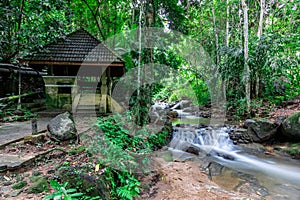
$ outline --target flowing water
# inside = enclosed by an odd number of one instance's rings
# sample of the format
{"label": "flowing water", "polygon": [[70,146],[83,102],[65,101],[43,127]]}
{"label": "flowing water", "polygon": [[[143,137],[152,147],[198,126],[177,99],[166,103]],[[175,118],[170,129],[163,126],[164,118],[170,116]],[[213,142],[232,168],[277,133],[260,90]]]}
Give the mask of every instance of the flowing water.
{"label": "flowing water", "polygon": [[268,158],[261,156],[259,157],[245,153],[243,148],[233,144],[228,135],[231,128],[229,127],[223,127],[215,128],[198,125],[199,126],[186,126],[180,127],[178,124],[174,129],[173,138],[170,144],[170,149],[185,150],[189,145],[201,152],[205,152],[199,155],[209,156],[214,161],[226,167],[227,167],[227,173],[223,173],[219,177],[215,179],[218,184],[218,180],[226,179],[234,181],[231,175],[237,172],[241,172],[253,176],[263,187],[267,188],[269,196],[275,199],[300,199],[300,167],[299,162],[286,161],[286,160],[278,158]]}

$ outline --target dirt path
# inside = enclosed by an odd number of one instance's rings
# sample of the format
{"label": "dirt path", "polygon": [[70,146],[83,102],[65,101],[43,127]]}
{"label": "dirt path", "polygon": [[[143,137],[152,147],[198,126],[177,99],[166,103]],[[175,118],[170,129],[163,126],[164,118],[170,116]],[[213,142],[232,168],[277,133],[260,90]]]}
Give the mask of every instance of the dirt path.
{"label": "dirt path", "polygon": [[[17,139],[22,138],[27,135],[29,135],[32,133],[32,129],[31,120],[27,120],[29,121],[18,122],[0,123],[0,146],[4,144]],[[38,117],[37,122],[38,131],[46,130],[48,124],[51,118],[39,118]]]}

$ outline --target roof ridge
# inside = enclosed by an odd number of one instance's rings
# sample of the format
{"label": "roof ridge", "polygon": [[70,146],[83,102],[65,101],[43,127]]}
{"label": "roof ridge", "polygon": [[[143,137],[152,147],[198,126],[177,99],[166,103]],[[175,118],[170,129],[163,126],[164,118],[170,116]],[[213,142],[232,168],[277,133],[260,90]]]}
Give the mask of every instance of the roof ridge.
{"label": "roof ridge", "polygon": [[[82,27],[76,31],[82,30],[81,29],[94,39],[98,42],[100,43],[102,42],[98,39],[88,31]],[[76,32],[75,30],[74,32]]]}
{"label": "roof ridge", "polygon": [[120,55],[117,54],[113,51],[103,42],[102,42],[93,35],[88,31],[84,28],[82,27],[79,29],[77,30],[81,30],[81,29],[93,38],[99,42],[99,44],[103,45],[107,50],[108,50],[115,56],[119,59],[121,60],[119,61],[123,61],[123,60]]}

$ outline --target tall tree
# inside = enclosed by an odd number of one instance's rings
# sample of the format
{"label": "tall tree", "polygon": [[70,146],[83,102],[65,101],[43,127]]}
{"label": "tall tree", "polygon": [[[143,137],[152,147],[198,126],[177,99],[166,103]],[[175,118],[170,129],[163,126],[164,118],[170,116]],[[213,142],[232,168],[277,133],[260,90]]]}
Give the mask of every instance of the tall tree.
{"label": "tall tree", "polygon": [[248,32],[248,7],[245,1],[246,0],[242,0],[242,4],[244,17],[244,55],[244,73],[245,91],[247,107],[247,111],[249,115],[250,114],[251,102],[251,91],[250,72],[250,68],[248,62],[249,55],[248,54]]}
{"label": "tall tree", "polygon": [[[260,0],[260,14],[258,28],[257,34],[258,40],[260,40],[262,35],[263,29],[263,24],[265,8],[265,0]],[[259,69],[256,69],[255,72],[255,97],[259,97],[260,78],[260,74]]]}

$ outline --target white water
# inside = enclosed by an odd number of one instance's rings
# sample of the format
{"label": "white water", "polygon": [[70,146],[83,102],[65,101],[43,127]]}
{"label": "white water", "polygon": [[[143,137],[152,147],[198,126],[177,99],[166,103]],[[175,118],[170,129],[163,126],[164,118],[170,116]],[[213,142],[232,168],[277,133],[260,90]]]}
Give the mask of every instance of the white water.
{"label": "white water", "polygon": [[259,158],[255,156],[242,153],[242,149],[233,144],[229,138],[228,133],[230,129],[225,127],[219,128],[215,130],[210,127],[196,129],[192,127],[184,128],[180,128],[176,127],[173,134],[173,138],[170,144],[171,148],[182,150],[188,144],[196,146],[203,150],[217,162],[226,167],[245,172],[246,173],[258,175],[259,174],[263,174],[267,177],[278,180],[282,180],[280,184],[291,184],[295,186],[300,186],[300,167],[296,165],[286,165],[279,161],[281,160],[276,161]]}

